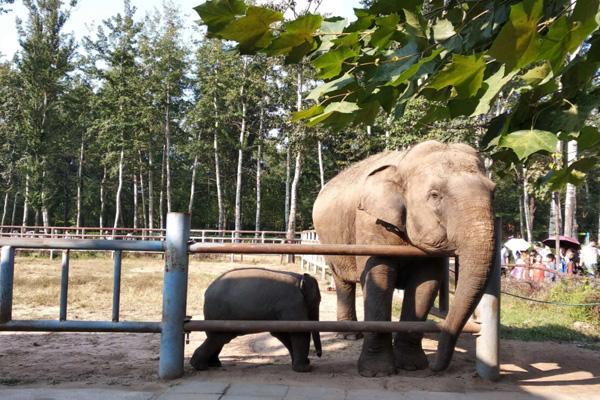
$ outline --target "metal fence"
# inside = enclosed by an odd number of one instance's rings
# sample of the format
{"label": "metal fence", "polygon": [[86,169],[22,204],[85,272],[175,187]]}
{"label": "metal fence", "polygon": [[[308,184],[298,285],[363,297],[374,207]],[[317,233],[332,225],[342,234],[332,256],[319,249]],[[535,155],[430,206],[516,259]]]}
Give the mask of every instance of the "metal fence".
{"label": "metal fence", "polygon": [[[184,333],[192,331],[278,332],[300,332],[316,330],[328,332],[368,331],[377,332],[415,331],[426,332],[440,332],[442,325],[431,321],[420,322],[348,321],[186,321],[186,310],[189,255],[194,253],[257,254],[348,255],[429,257],[433,256],[413,247],[374,245],[338,245],[296,244],[190,243],[190,216],[182,213],[169,213],[167,217],[167,227],[164,241],[152,240],[57,239],[53,238],[0,238],[0,331],[61,331],[84,332],[137,332],[160,333],[159,376],[164,379],[173,379],[184,375]],[[15,249],[64,250],[61,286],[60,314],[58,320],[12,320],[12,311]],[[70,250],[103,250],[115,252],[112,321],[76,321],[67,319],[67,299]],[[165,252],[162,322],[131,322],[119,320],[121,253],[125,251]],[[487,379],[497,379],[499,375],[498,351],[500,267],[497,237],[497,258],[491,278],[478,308],[479,324],[468,323],[463,332],[477,333],[476,348],[476,365],[479,375]]]}

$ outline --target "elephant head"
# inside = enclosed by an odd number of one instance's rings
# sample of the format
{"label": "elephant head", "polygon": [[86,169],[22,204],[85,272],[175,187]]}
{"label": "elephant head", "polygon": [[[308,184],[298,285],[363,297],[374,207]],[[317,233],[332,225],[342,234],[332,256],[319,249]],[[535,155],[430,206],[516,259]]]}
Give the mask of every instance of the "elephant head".
{"label": "elephant head", "polygon": [[398,235],[411,244],[426,251],[441,254],[455,254],[459,256],[460,270],[455,297],[442,327],[436,359],[431,368],[436,371],[446,369],[452,357],[457,337],[482,296],[493,262],[494,227],[492,205],[493,192],[495,185],[486,177],[483,163],[475,150],[469,146],[460,144],[446,144],[430,141],[415,146],[396,162],[384,165],[377,165],[366,178],[364,194],[360,207],[383,223],[394,227]]}
{"label": "elephant head", "polygon": [[[319,310],[321,298],[320,292],[317,280],[307,273],[303,274],[300,284],[300,287],[304,297],[308,312],[308,319],[314,321],[319,321]],[[322,353],[322,349],[319,331],[311,331],[312,336],[317,356],[321,357]]]}

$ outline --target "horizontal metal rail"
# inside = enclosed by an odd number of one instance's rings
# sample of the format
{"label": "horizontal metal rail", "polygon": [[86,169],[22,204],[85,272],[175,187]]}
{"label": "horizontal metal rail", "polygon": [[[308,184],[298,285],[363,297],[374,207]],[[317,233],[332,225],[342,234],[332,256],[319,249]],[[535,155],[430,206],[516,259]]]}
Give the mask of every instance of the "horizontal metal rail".
{"label": "horizontal metal rail", "polygon": [[[247,333],[270,332],[307,332],[311,331],[330,332],[375,332],[382,333],[405,332],[410,333],[421,332],[428,333],[441,332],[443,328],[443,322],[427,321],[422,322],[408,321],[395,322],[387,321],[258,321],[236,320],[197,320],[184,323],[184,331],[202,331]],[[468,322],[463,329],[463,333],[478,333],[480,328],[478,323]]]}
{"label": "horizontal metal rail", "polygon": [[132,322],[88,321],[82,321],[68,320],[64,321],[50,320],[12,320],[4,323],[0,323],[0,331],[48,331],[71,332],[121,332],[144,333],[161,333],[161,322]]}
{"label": "horizontal metal rail", "polygon": [[129,251],[162,252],[165,250],[164,242],[154,240],[144,241],[122,240],[103,240],[81,239],[56,239],[34,238],[0,238],[0,246],[10,246],[14,248],[27,249],[43,249],[54,250],[58,249],[65,250],[95,250],[118,251],[116,250]]}
{"label": "horizontal metal rail", "polygon": [[225,253],[248,254],[308,254],[331,255],[343,255],[386,256],[394,257],[398,256],[431,257],[442,257],[451,256],[454,254],[440,253],[429,253],[412,246],[380,245],[356,245],[334,244],[309,245],[295,244],[216,244],[194,243],[189,246],[189,252],[194,253]]}

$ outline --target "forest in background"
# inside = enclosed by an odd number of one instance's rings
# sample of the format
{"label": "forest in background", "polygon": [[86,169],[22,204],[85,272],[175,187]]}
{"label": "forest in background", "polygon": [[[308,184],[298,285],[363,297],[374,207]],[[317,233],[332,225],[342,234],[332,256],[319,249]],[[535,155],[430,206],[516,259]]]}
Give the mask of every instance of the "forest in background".
{"label": "forest in background", "polygon": [[[123,9],[98,27],[97,34],[77,42],[63,28],[72,5],[59,0],[24,0],[30,16],[20,24],[20,50],[13,60],[3,60],[0,65],[0,198],[2,209],[1,225],[163,227],[166,211],[191,211],[193,228],[268,230],[311,229],[311,207],[323,183],[351,163],[383,150],[403,149],[425,139],[469,143],[486,154],[481,144],[489,120],[516,105],[517,97],[512,93],[501,93],[489,113],[476,117],[458,117],[446,122],[422,123],[428,111],[437,104],[424,98],[410,103],[402,116],[381,113],[372,125],[337,129],[305,126],[291,121],[291,114],[303,107],[307,92],[320,84],[309,65],[286,65],[284,59],[238,55],[225,42],[204,38],[199,29],[196,43],[188,44],[182,36],[182,21],[177,6],[167,2],[160,12],[140,17],[126,0]],[[548,236],[551,214],[551,193],[543,181],[548,167],[556,155],[535,155],[529,166],[508,169],[486,157],[492,179],[497,183],[495,205],[497,214],[503,217],[505,234],[540,240]],[[581,186],[568,185],[561,193],[562,218],[568,237],[586,231],[597,237],[600,215],[600,165],[591,168]],[[562,140],[557,153],[566,164],[574,148]],[[598,127],[600,121],[596,110],[586,123]],[[287,8],[288,1],[273,5]]]}

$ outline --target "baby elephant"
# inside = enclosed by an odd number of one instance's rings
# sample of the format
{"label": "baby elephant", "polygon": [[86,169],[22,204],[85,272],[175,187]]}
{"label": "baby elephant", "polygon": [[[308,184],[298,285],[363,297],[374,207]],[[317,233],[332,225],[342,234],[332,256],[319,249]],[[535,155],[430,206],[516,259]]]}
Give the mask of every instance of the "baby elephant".
{"label": "baby elephant", "polygon": [[[319,320],[320,291],[316,279],[309,275],[275,271],[258,268],[244,268],[227,272],[210,284],[205,293],[204,310],[204,319],[209,320]],[[207,338],[195,351],[189,363],[197,370],[204,370],[209,367],[220,367],[219,355],[224,345],[243,333],[206,332]],[[299,372],[307,372],[311,369],[308,357],[311,333],[307,332],[293,333],[271,332],[271,335],[280,340],[288,350],[292,359],[292,370]],[[320,357],[322,352],[319,331],[313,331],[312,335],[317,355]]]}

